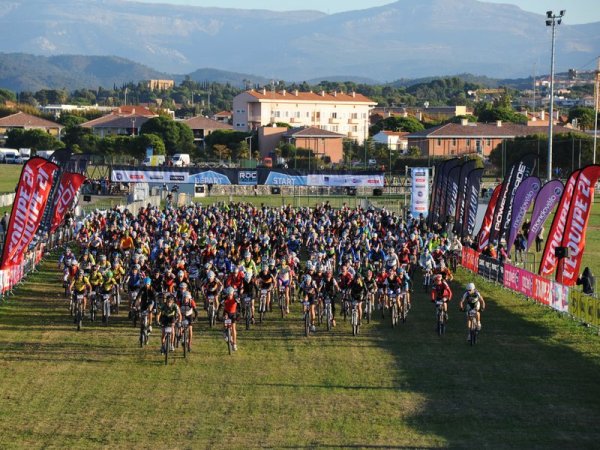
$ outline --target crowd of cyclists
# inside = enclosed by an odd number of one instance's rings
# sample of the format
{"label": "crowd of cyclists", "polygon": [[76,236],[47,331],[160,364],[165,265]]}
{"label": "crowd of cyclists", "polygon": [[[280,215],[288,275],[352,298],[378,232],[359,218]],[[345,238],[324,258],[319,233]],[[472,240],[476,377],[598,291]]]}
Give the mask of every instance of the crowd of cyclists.
{"label": "crowd of cyclists", "polygon": [[[71,312],[83,310],[90,319],[109,323],[111,315],[124,308],[135,326],[141,326],[140,345],[144,334],[152,333],[152,324],[159,324],[161,331],[161,352],[170,351],[180,342],[182,329],[187,331],[186,350],[192,351],[193,323],[204,313],[211,327],[219,320],[231,322],[231,345],[237,351],[237,324],[243,318],[248,329],[275,309],[284,318],[289,314],[291,303],[298,300],[307,323],[307,333],[315,333],[319,324],[334,327],[354,309],[358,311],[358,325],[378,312],[382,317],[405,318],[412,305],[411,295],[417,288],[428,292],[443,321],[448,320],[448,302],[454,297],[449,283],[463,247],[459,239],[429,230],[423,217],[401,217],[384,209],[333,208],[326,202],[311,208],[255,206],[247,203],[203,205],[198,204],[160,209],[149,205],[135,213],[119,207],[102,212],[96,211],[74,225],[77,247],[67,247],[59,260]],[[481,295],[470,282],[460,301],[460,308],[476,312],[476,327],[481,328],[480,312],[486,307]],[[416,286],[415,275],[419,272],[423,282]],[[169,342],[165,341],[164,329],[177,331],[168,333]]]}

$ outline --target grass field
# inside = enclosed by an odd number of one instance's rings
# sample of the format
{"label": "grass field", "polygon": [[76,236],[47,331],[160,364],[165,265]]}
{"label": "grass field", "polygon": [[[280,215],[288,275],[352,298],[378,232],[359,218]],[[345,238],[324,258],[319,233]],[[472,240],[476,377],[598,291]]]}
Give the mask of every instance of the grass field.
{"label": "grass field", "polygon": [[[151,337],[148,349],[138,349],[137,332],[123,316],[107,327],[86,323],[79,334],[70,320],[52,260],[48,262],[0,309],[0,448],[82,447],[97,448],[339,448],[597,448],[600,392],[597,376],[600,363],[600,338],[567,319],[488,284],[478,283],[488,302],[480,344],[474,348],[468,347],[463,316],[452,306],[448,333],[440,339],[434,332],[434,317],[430,303],[418,288],[408,322],[395,330],[379,319],[363,328],[361,336],[352,338],[349,326],[340,321],[334,333],[320,332],[308,339],[302,337],[298,306],[284,322],[272,313],[264,324],[239,334],[239,351],[229,357],[220,332],[200,323],[191,357],[185,361],[178,352],[173,363],[165,367],[158,351],[156,331]],[[459,282],[464,283],[471,277],[461,272]]]}
{"label": "grass field", "polygon": [[0,164],[0,193],[14,193],[17,184],[23,167],[21,164]]}

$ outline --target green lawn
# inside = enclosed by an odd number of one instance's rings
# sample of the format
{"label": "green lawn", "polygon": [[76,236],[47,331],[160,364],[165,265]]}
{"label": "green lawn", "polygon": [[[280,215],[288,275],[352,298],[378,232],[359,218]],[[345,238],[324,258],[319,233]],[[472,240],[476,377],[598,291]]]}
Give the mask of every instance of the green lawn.
{"label": "green lawn", "polygon": [[18,184],[19,179],[23,166],[20,164],[0,164],[0,193],[11,193],[15,192],[16,185]]}
{"label": "green lawn", "polygon": [[[48,262],[0,308],[0,448],[81,447],[102,448],[317,448],[321,447],[386,448],[597,448],[600,392],[597,376],[600,364],[600,338],[573,322],[497,287],[477,282],[488,302],[480,344],[474,348],[468,347],[463,316],[452,306],[448,333],[440,339],[435,333],[432,306],[418,288],[408,322],[395,330],[380,320],[364,326],[361,336],[352,338],[349,326],[340,321],[332,334],[320,330],[309,339],[302,337],[298,306],[285,321],[271,314],[263,325],[240,333],[238,352],[229,357],[220,330],[210,330],[202,321],[191,358],[184,360],[178,352],[166,368],[159,354],[156,333],[151,336],[149,348],[138,348],[137,332],[123,316],[118,318],[108,327],[86,323],[79,334],[70,321],[53,260]],[[458,274],[462,285],[473,275]]]}

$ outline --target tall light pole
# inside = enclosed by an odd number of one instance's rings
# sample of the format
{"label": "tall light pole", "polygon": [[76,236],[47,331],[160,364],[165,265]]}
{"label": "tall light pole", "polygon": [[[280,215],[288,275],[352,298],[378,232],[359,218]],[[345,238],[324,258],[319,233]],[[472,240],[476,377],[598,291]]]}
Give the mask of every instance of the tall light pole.
{"label": "tall light pole", "polygon": [[566,12],[566,10],[561,10],[558,16],[551,11],[546,12],[547,17],[546,22],[546,26],[551,26],[552,28],[551,66],[550,93],[549,125],[548,138],[548,153],[547,172],[548,180],[552,180],[552,155],[553,133],[554,93],[554,88],[555,44],[555,28],[557,24],[560,25],[562,21],[562,18]]}
{"label": "tall light pole", "polygon": [[598,58],[598,68],[595,73],[594,85],[595,97],[594,131],[593,146],[593,164],[596,164],[596,149],[598,128],[597,123],[598,125],[598,111],[599,95],[600,85],[599,87],[600,79],[600,58]]}

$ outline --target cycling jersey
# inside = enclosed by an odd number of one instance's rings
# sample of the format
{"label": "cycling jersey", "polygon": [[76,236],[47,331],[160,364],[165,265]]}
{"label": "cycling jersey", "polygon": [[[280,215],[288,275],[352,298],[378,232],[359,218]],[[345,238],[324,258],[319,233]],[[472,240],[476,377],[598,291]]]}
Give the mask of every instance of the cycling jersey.
{"label": "cycling jersey", "polygon": [[432,301],[440,300],[446,298],[449,302],[452,297],[452,292],[449,286],[446,281],[442,281],[440,285],[436,283],[432,286],[431,297]]}
{"label": "cycling jersey", "polygon": [[178,302],[182,316],[189,319],[194,313],[196,309],[196,305],[195,301],[192,299],[188,302]]}
{"label": "cycling jersey", "polygon": [[102,275],[99,271],[95,271],[90,274],[89,279],[90,284],[94,287],[101,285],[104,279]]}
{"label": "cycling jersey", "polygon": [[161,307],[160,319],[163,326],[172,325],[177,317],[178,315],[178,306],[174,303],[169,306],[168,304],[164,304],[162,308]]}
{"label": "cycling jersey", "polygon": [[466,291],[463,296],[463,301],[465,301],[468,309],[479,309],[481,297],[480,293],[476,290],[472,293],[470,291]]}
{"label": "cycling jersey", "polygon": [[87,278],[83,277],[80,281],[79,279],[74,280],[73,286],[73,290],[77,293],[83,293],[85,290],[89,282]]}
{"label": "cycling jersey", "polygon": [[231,317],[236,315],[237,311],[238,304],[234,297],[228,297],[224,302],[224,312]]}

